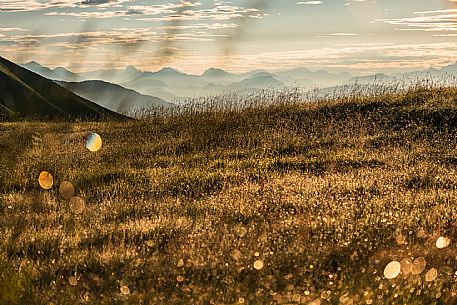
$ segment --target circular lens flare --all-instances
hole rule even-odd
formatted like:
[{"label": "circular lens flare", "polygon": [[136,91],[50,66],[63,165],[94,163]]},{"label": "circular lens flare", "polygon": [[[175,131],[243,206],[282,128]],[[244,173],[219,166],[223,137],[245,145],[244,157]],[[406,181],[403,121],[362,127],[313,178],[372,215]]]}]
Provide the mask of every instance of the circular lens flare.
[{"label": "circular lens flare", "polygon": [[450,239],[446,237],[442,237],[442,236],[438,238],[436,242],[436,246],[438,249],[442,249],[448,247],[450,243]]},{"label": "circular lens flare", "polygon": [[85,204],[82,198],[78,197],[73,197],[70,199],[69,206],[71,211],[76,214],[82,214],[85,209]]},{"label": "circular lens flare", "polygon": [[397,277],[400,273],[401,269],[401,264],[397,261],[392,261],[385,267],[384,272],[384,276],[388,279],[393,279]]},{"label": "circular lens flare", "polygon": [[93,152],[95,152],[101,149],[102,145],[102,140],[100,136],[96,133],[90,133],[87,138],[86,141],[85,147],[89,150]]},{"label": "circular lens flare", "polygon": [[63,198],[68,200],[72,198],[74,196],[75,190],[75,189],[72,183],[68,181],[64,181],[60,184],[59,191],[59,192]]},{"label": "circular lens flare", "polygon": [[424,257],[420,257],[416,259],[413,262],[411,271],[413,275],[421,274],[424,270],[426,265],[426,261]]},{"label": "circular lens flare", "polygon": [[42,171],[39,176],[38,180],[40,187],[46,190],[51,189],[53,185],[53,177],[50,173],[46,171]]},{"label": "circular lens flare", "polygon": [[256,270],[260,270],[264,267],[264,263],[260,260],[258,260],[254,262],[254,267]]},{"label": "circular lens flare", "polygon": [[70,276],[68,280],[70,285],[72,286],[76,286],[77,284],[77,278],[74,276]]},{"label": "circular lens flare", "polygon": [[438,274],[438,273],[437,269],[433,268],[431,268],[426,274],[425,279],[427,282],[431,282],[435,280]]},{"label": "circular lens flare", "polygon": [[401,272],[406,275],[410,273],[411,273],[413,261],[409,258],[405,258],[400,261],[401,268]]},{"label": "circular lens flare", "polygon": [[126,295],[130,294],[130,290],[128,286],[124,285],[120,287],[120,290],[121,294]]}]

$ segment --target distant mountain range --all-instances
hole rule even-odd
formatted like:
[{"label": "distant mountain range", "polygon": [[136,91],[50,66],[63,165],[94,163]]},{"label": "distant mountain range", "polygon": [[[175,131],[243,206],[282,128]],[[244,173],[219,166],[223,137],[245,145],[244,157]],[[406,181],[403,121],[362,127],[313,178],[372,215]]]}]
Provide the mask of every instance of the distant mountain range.
[{"label": "distant mountain range", "polygon": [[[231,73],[221,69],[213,68],[208,69],[200,75],[192,75],[167,67],[155,72],[143,71],[131,66],[121,69],[94,71],[76,74],[63,68],[50,69],[35,62],[30,62],[22,66],[41,75],[54,80],[69,82],[74,84],[65,86],[82,96],[90,99],[113,110],[123,106],[127,102],[122,102],[122,96],[127,96],[132,97],[127,107],[133,107],[137,104],[142,105],[155,105],[166,106],[167,102],[178,103],[189,98],[210,95],[215,95],[230,92],[249,92],[253,90],[276,88],[280,89],[285,86],[297,86],[312,89],[319,88],[323,89],[343,85],[380,83],[404,77],[415,78],[432,76],[433,77],[445,77],[449,75],[457,75],[457,63],[438,69],[431,69],[398,75],[388,75],[381,73],[365,76],[354,76],[345,72],[336,74],[323,70],[312,71],[302,67],[282,71],[272,72],[264,70],[255,70],[244,73]],[[136,91],[143,96],[134,95],[140,99],[136,103],[131,95],[133,92],[119,94],[120,98],[116,99],[117,94],[100,93],[99,90],[122,90],[118,87],[113,87],[114,83],[124,88]],[[100,80],[97,84],[85,82],[88,80]],[[76,85],[75,82],[84,82],[80,85]]]},{"label": "distant mountain range", "polygon": [[116,118],[120,119],[125,117],[79,96],[48,79],[17,65],[12,62],[0,57],[0,117],[9,118],[13,117],[60,118],[76,118],[89,119]]},{"label": "distant mountain range", "polygon": [[141,71],[131,66],[121,69],[94,71],[77,74],[62,68],[51,69],[34,62],[30,62],[22,65],[26,68],[45,77],[58,81],[73,82],[78,82],[90,80],[100,80],[116,84],[129,89],[134,90],[144,95],[156,97],[169,102],[179,102],[187,98],[251,89],[257,89],[280,88],[293,85],[305,87],[326,86],[335,86],[353,77],[349,73],[333,74],[324,70],[314,71],[303,68],[299,68],[273,73],[263,70],[258,70],[237,74],[214,68],[207,69],[200,75],[192,75],[167,67],[155,72]]}]

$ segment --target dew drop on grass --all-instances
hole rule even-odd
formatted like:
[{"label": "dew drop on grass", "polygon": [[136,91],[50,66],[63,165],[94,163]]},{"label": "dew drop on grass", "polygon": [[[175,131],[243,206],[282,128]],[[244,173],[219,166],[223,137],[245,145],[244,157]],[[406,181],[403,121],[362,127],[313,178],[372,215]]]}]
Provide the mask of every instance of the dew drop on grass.
[{"label": "dew drop on grass", "polygon": [[59,191],[59,192],[63,198],[68,200],[72,198],[75,192],[75,189],[72,183],[68,181],[64,181],[60,184]]},{"label": "dew drop on grass", "polygon": [[120,288],[120,290],[121,294],[126,295],[130,294],[130,290],[128,286],[124,285],[123,284]]},{"label": "dew drop on grass", "polygon": [[42,171],[39,176],[38,180],[40,187],[46,190],[51,189],[53,185],[53,177],[50,173],[46,171]]},{"label": "dew drop on grass", "polygon": [[100,136],[96,133],[90,133],[87,138],[86,141],[85,147],[89,150],[93,152],[95,152],[101,149],[102,145],[102,140]]},{"label": "dew drop on grass", "polygon": [[384,276],[388,279],[393,279],[397,277],[400,273],[401,269],[401,264],[397,261],[392,261],[385,267],[384,272]]},{"label": "dew drop on grass", "polygon": [[254,268],[257,270],[261,270],[263,268],[264,264],[261,260],[258,260],[254,262]]},{"label": "dew drop on grass", "polygon": [[72,286],[76,286],[77,284],[77,280],[75,276],[70,276],[68,280],[70,285]]},{"label": "dew drop on grass", "polygon": [[414,275],[421,274],[424,270],[426,265],[426,261],[424,257],[419,257],[413,261],[411,272]]},{"label": "dew drop on grass", "polygon": [[438,238],[436,242],[436,246],[438,249],[442,249],[448,247],[450,243],[450,239],[446,237],[442,237],[442,236]]},{"label": "dew drop on grass", "polygon": [[431,268],[426,274],[425,279],[427,282],[431,282],[435,280],[438,274],[438,273],[437,269],[433,268]]},{"label": "dew drop on grass", "polygon": [[70,199],[69,206],[71,211],[76,214],[81,214],[85,209],[85,204],[83,199],[79,197],[73,197]]},{"label": "dew drop on grass", "polygon": [[405,258],[400,261],[401,268],[401,272],[406,275],[409,275],[407,274],[411,273],[412,265],[412,259],[408,258]]}]

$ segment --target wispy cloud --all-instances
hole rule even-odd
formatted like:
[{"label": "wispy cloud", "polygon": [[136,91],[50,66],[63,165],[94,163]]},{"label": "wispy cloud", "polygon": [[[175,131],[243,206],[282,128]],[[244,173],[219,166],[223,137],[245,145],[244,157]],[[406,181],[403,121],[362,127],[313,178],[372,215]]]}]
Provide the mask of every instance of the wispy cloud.
[{"label": "wispy cloud", "polygon": [[32,11],[45,9],[50,8],[58,8],[81,7],[89,7],[93,6],[106,7],[120,6],[120,4],[131,0],[88,0],[80,1],[70,0],[48,1],[47,2],[32,0],[2,0],[0,3],[0,12],[9,12],[28,11]]},{"label": "wispy cloud", "polygon": [[295,3],[298,5],[316,5],[323,4],[323,2],[321,1],[302,1]]},{"label": "wispy cloud", "polygon": [[[45,15],[52,16],[70,16],[82,18],[108,18],[126,16],[132,17],[141,16],[151,16],[167,14],[175,14],[184,9],[196,7],[203,5],[199,2],[181,1],[176,3],[169,3],[149,5],[139,5],[113,6],[112,4],[106,5],[99,5],[98,7],[110,8],[111,9],[90,10],[86,10],[74,12],[60,11],[54,11],[46,13]],[[128,2],[127,0],[122,2]]]},{"label": "wispy cloud", "polygon": [[28,29],[14,27],[0,27],[0,32],[22,32],[31,31]]},{"label": "wispy cloud", "polygon": [[375,21],[385,22],[385,23],[393,25],[398,26],[397,30],[406,30],[423,31],[434,32],[453,31],[457,31],[457,9],[448,9],[444,10],[426,11],[419,12],[415,12],[416,17],[410,17],[391,19],[380,19]]},{"label": "wispy cloud", "polygon": [[193,25],[186,32],[170,35],[166,32],[159,32],[153,31],[149,28],[115,28],[109,31],[89,31],[77,33],[72,32],[68,33],[44,34],[21,34],[7,35],[0,41],[0,45],[32,45],[39,42],[45,44],[49,47],[57,45],[69,49],[83,49],[91,46],[114,45],[125,44],[152,43],[159,42],[163,40],[188,41],[212,41],[217,37],[225,36],[221,34],[210,33],[202,29],[208,28],[211,29],[215,25],[205,25]]},{"label": "wispy cloud", "polygon": [[189,10],[183,11],[178,14],[168,14],[162,17],[158,17],[139,19],[145,21],[168,21],[172,20],[191,21],[211,20],[216,21],[226,21],[238,18],[243,18],[247,17],[254,18],[261,18],[265,16],[263,12],[256,8],[248,7],[242,7],[234,5],[220,5],[215,7],[207,9],[193,10]]},{"label": "wispy cloud", "polygon": [[342,37],[355,36],[359,36],[359,34],[355,33],[337,32],[336,33],[322,34],[317,35],[316,37],[322,38],[335,37]]},{"label": "wispy cloud", "polygon": [[182,25],[168,26],[163,26],[159,27],[160,29],[165,30],[184,30],[195,29],[199,30],[203,29],[214,30],[232,28],[239,26],[235,23],[199,23],[197,24]]}]

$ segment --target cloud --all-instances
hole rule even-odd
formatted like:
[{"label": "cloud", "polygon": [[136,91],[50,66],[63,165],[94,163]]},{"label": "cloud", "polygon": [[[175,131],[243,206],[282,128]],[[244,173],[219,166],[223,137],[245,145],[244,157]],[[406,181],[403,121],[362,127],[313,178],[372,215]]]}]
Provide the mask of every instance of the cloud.
[{"label": "cloud", "polygon": [[160,29],[167,30],[178,30],[201,29],[216,30],[221,29],[234,28],[238,26],[237,24],[233,23],[199,23],[197,24],[182,25],[168,26],[163,26],[159,27]]},{"label": "cloud", "polygon": [[0,41],[0,45],[26,46],[38,43],[39,42],[46,45],[46,47],[60,46],[69,49],[83,49],[94,45],[123,44],[133,44],[145,41],[153,41],[158,38],[157,33],[152,31],[148,28],[123,28],[110,31],[88,31],[77,33],[36,34],[20,34],[7,36]]},{"label": "cloud", "polygon": [[122,3],[132,1],[130,0],[87,0],[81,1],[69,0],[47,1],[47,2],[32,0],[2,0],[0,3],[0,12],[10,12],[29,11],[33,11],[51,8],[62,8],[83,7],[87,7],[96,6],[105,7],[120,6]]},{"label": "cloud", "polygon": [[402,18],[392,19],[381,19],[375,20],[378,22],[384,22],[393,25],[398,26],[397,30],[403,30],[401,31],[410,30],[417,31],[436,32],[457,31],[457,9],[448,9],[444,10],[427,11],[419,12],[415,12],[414,14],[419,16]]},{"label": "cloud", "polygon": [[321,1],[302,1],[300,2],[295,3],[298,5],[316,5],[323,4],[323,2]]},{"label": "cloud", "polygon": [[14,27],[0,27],[0,32],[22,32],[31,31],[28,29]]},{"label": "cloud", "polygon": [[187,21],[198,21],[205,20],[222,21],[226,21],[238,18],[262,18],[264,15],[259,9],[250,7],[241,7],[234,5],[220,5],[212,8],[196,10],[185,10],[179,13],[168,14],[162,17],[158,17],[138,19],[144,21],[170,21],[174,20]]},{"label": "cloud", "polygon": [[[102,10],[80,11],[74,12],[54,11],[44,14],[50,16],[71,16],[85,19],[88,18],[108,18],[124,16],[132,17],[139,16],[150,16],[168,14],[174,14],[183,9],[195,7],[202,5],[200,2],[180,1],[182,2],[150,5],[142,5],[116,6],[119,8],[115,10]],[[100,4],[96,7],[101,7],[105,5]],[[110,4],[109,5],[110,8],[116,8]]]},{"label": "cloud", "polygon": [[355,36],[359,36],[359,34],[355,33],[337,32],[336,33],[324,34],[317,35],[316,37],[322,38],[335,37],[342,37]]}]

